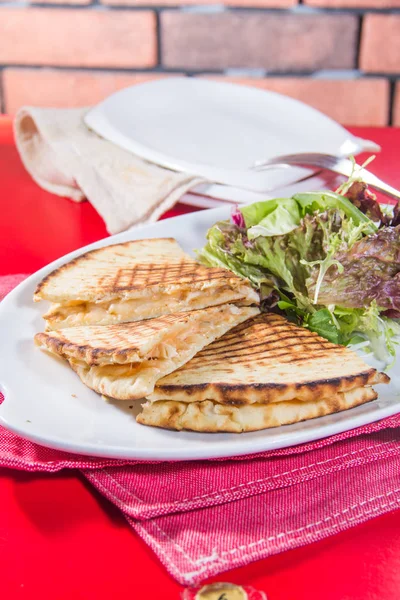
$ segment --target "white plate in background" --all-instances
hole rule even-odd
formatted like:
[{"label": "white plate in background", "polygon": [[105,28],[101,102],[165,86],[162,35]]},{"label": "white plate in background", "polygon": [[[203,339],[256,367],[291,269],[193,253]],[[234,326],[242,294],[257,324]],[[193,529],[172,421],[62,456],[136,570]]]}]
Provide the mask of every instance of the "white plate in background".
[{"label": "white plate in background", "polygon": [[234,84],[192,78],[176,77],[138,84],[115,93],[88,112],[85,118],[86,125],[102,137],[147,160],[173,170],[192,173],[209,181],[260,192],[266,192],[299,180],[309,175],[313,171],[294,167],[256,172],[249,168],[257,161],[285,154],[301,152],[318,152],[339,155],[355,155],[365,150],[375,152],[381,149],[374,143],[354,136],[336,122],[306,104],[277,93]]},{"label": "white plate in background", "polygon": [[292,183],[268,193],[255,192],[218,184],[203,184],[198,186],[194,189],[187,192],[178,202],[200,208],[215,208],[222,205],[231,204],[239,205],[262,201],[274,197],[290,197],[297,193],[324,190],[335,190],[346,178],[331,172],[323,171],[300,181]]},{"label": "white plate in background", "polygon": [[[33,345],[33,335],[44,328],[43,316],[47,303],[33,303],[32,296],[36,285],[46,274],[87,250],[133,239],[163,237],[175,237],[186,251],[193,253],[193,248],[203,246],[206,230],[217,221],[229,216],[230,206],[173,218],[107,238],[61,258],[25,280],[0,303],[0,388],[6,397],[0,408],[0,424],[22,436],[43,445],[75,453],[115,458],[154,460],[184,460],[234,456],[290,446],[322,438],[360,426],[400,412],[400,362],[391,370],[392,384],[375,386],[380,395],[377,400],[350,410],[292,425],[242,434],[214,434],[169,431],[137,424],[132,411],[126,409],[132,402],[107,403],[97,394],[82,384],[77,376],[64,361],[50,356]],[[136,411],[141,407],[138,401]]]}]

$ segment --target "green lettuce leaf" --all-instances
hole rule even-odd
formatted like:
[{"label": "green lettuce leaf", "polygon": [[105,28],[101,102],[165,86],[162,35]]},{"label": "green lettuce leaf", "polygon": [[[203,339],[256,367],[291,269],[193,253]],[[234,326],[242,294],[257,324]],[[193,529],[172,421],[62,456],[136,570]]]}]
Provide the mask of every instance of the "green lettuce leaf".
[{"label": "green lettuce leaf", "polygon": [[335,209],[341,211],[355,226],[364,225],[366,233],[373,233],[377,229],[376,225],[347,198],[333,192],[314,192],[310,193],[295,194],[292,198],[278,198],[254,203],[243,207],[239,210],[243,215],[249,240],[261,236],[267,237],[286,234],[292,231],[298,226],[305,215],[324,212],[329,209]]},{"label": "green lettuce leaf", "polygon": [[240,208],[240,211],[244,217],[245,223],[247,229],[257,225],[264,219],[274,211],[275,211],[278,206],[283,205],[287,203],[292,199],[288,198],[276,198],[272,199],[263,201],[250,204]]},{"label": "green lettuce leaf", "polygon": [[331,342],[370,349],[380,361],[389,362],[394,356],[400,325],[392,319],[400,314],[400,229],[387,227],[378,231],[374,223],[346,198],[331,191],[305,194],[298,194],[292,198],[269,200],[242,207],[232,223],[226,221],[215,224],[207,233],[207,244],[198,254],[201,261],[208,265],[224,267],[249,280],[262,296],[261,309],[280,309],[291,320],[317,333]]},{"label": "green lettuce leaf", "polygon": [[329,309],[323,308],[310,315],[308,319],[306,319],[304,325],[312,331],[315,332],[329,341],[338,344],[343,344],[343,337],[337,322],[335,322],[334,318]]},{"label": "green lettuce leaf", "polygon": [[[358,311],[358,320],[355,329],[355,334],[363,337],[368,342],[368,346],[377,359],[387,364],[389,369],[393,365],[396,354],[396,346],[398,346],[400,341],[400,324],[396,320],[385,318],[380,313],[380,309],[374,300],[369,307],[364,310]],[[348,334],[347,343],[354,344],[354,338]]]},{"label": "green lettuce leaf", "polygon": [[246,250],[243,244],[240,230],[234,225],[227,222],[219,222],[210,229],[207,235],[207,243],[205,247],[196,253],[203,264],[229,269],[237,275],[248,279],[259,290],[263,284],[265,291],[266,287],[273,289],[278,286],[276,278],[269,272],[261,268],[254,266],[249,262],[244,259]]},{"label": "green lettuce leaf", "polygon": [[[279,203],[264,217],[255,225],[248,228],[247,235],[250,240],[260,236],[268,237],[286,234],[298,227],[301,217],[298,203],[292,199],[281,199]],[[270,206],[277,201],[269,201]],[[245,213],[244,216],[246,224],[247,225]]]},{"label": "green lettuce leaf", "polygon": [[330,208],[333,208],[342,211],[356,226],[364,223],[368,225],[368,233],[372,233],[377,230],[377,226],[352,203],[349,199],[334,192],[311,192],[307,193],[297,194],[293,196],[300,206],[303,214],[308,214],[316,212],[323,212]]}]

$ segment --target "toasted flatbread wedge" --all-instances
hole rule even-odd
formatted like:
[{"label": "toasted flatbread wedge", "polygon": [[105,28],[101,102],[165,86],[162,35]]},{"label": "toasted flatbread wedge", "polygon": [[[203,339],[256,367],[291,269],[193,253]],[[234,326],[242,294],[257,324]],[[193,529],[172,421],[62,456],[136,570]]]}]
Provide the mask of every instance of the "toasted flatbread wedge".
[{"label": "toasted flatbread wedge", "polygon": [[363,360],[345,347],[333,344],[306,329],[296,326],[280,316],[273,314],[261,314],[241,324],[205,348],[181,368],[158,381],[155,391],[147,397],[149,401],[144,404],[142,412],[137,416],[137,422],[142,424],[179,430],[184,429],[203,432],[245,432],[294,423],[344,410],[375,399],[377,395],[370,385],[390,382],[388,377],[365,364]]},{"label": "toasted flatbread wedge", "polygon": [[370,387],[360,387],[349,391],[335,394],[332,398],[318,399],[311,401],[294,400],[263,404],[257,403],[239,406],[233,406],[217,403],[210,400],[190,403],[170,400],[145,403],[136,420],[141,424],[177,430],[185,429],[200,432],[228,432],[235,433],[248,432],[290,424],[334,413],[354,407],[377,398],[377,393]]},{"label": "toasted flatbread wedge", "polygon": [[157,380],[181,366],[190,359],[200,350],[233,327],[260,312],[256,307],[237,307],[233,305],[223,305],[190,312],[184,312],[139,322],[107,326],[91,326],[75,327],[43,333],[38,333],[35,337],[35,343],[45,349],[68,360],[71,366],[87,386],[99,393],[112,398],[122,400],[135,400],[151,393]]},{"label": "toasted flatbread wedge", "polygon": [[353,389],[389,381],[388,377],[369,366],[353,352],[344,347],[332,343],[303,327],[299,327],[276,314],[261,314],[232,330],[200,352],[183,367],[158,381],[155,391],[147,398],[152,401],[173,400],[191,403],[209,400],[226,405],[262,404],[295,400],[311,402],[322,399],[329,399],[339,392],[347,392]]},{"label": "toasted flatbread wedge", "polygon": [[44,278],[35,291],[34,300],[49,299],[53,304],[44,316],[48,329],[57,329],[66,327],[86,325],[107,325],[153,318],[172,313],[200,309],[232,302],[249,305],[259,302],[259,297],[247,281],[222,268],[205,267],[186,254],[173,238],[135,240],[88,252],[57,269]]}]

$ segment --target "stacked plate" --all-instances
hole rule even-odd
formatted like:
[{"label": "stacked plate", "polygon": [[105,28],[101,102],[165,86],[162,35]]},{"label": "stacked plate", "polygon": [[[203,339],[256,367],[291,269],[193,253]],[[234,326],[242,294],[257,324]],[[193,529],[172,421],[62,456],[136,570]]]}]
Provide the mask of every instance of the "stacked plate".
[{"label": "stacked plate", "polygon": [[185,202],[196,206],[211,207],[226,201],[244,203],[257,201],[269,195],[288,195],[298,191],[333,187],[336,182],[335,176],[325,174],[316,176],[315,170],[295,167],[270,169],[264,172],[256,172],[251,168],[256,162],[287,154],[306,152],[317,152],[343,156],[356,155],[363,151],[379,151],[379,147],[373,142],[356,137],[330,118],[301,102],[276,93],[233,84],[191,78],[177,77],[138,85],[119,91],[88,112],[85,123],[100,136],[147,160],[169,169],[196,174],[207,181],[185,197]]}]

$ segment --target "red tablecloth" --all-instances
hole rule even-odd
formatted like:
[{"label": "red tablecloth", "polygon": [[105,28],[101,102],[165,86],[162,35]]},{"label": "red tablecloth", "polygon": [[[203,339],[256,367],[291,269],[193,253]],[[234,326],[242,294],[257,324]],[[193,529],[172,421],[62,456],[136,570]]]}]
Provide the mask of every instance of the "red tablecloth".
[{"label": "red tablecloth", "polygon": [[[181,588],[167,573],[143,542],[132,533],[119,513],[74,472],[48,475],[27,474],[3,469],[0,474],[0,594],[8,600],[19,598],[107,600],[120,598],[179,599]],[[231,572],[220,579],[254,586],[267,592],[269,600],[373,600],[397,600],[400,588],[400,510],[319,543],[273,557]],[[10,119],[0,116],[0,180],[1,184],[0,255],[0,274],[31,272],[63,254],[107,235],[103,223],[88,203],[78,205],[40,190],[25,172],[18,158],[12,140]],[[374,140],[382,145],[383,151],[373,164],[373,170],[394,186],[400,187],[400,130],[363,128],[351,128],[357,134]],[[173,213],[186,212],[188,208],[180,206]]]}]

